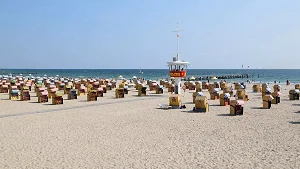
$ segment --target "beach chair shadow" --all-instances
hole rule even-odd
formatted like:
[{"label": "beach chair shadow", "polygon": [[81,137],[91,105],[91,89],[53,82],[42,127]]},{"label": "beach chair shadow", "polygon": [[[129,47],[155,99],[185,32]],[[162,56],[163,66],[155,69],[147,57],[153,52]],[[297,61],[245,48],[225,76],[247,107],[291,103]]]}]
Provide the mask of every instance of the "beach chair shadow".
[{"label": "beach chair shadow", "polygon": [[145,97],[149,97],[149,95],[144,96],[132,95],[132,97],[138,97],[142,98]]},{"label": "beach chair shadow", "polygon": [[167,97],[165,95],[159,94],[152,94],[154,95],[150,94],[148,94],[145,96],[131,95],[134,97],[142,97],[140,98],[147,97]]},{"label": "beach chair shadow", "polygon": [[156,108],[154,109],[163,110],[171,110],[171,107],[170,109],[166,108]]},{"label": "beach chair shadow", "polygon": [[38,102],[27,102],[30,103],[40,103]]},{"label": "beach chair shadow", "polygon": [[300,104],[292,104],[292,106],[300,106]]},{"label": "beach chair shadow", "polygon": [[164,95],[163,94],[159,94],[153,93],[152,95],[152,93],[146,96],[153,97],[164,97]]},{"label": "beach chair shadow", "polygon": [[[50,106],[54,106],[55,107],[61,105],[59,106],[63,106],[63,104],[58,104],[54,105],[51,103],[46,103],[42,105]],[[65,100],[64,99],[64,101],[65,101]]]},{"label": "beach chair shadow", "polygon": [[251,109],[263,109],[263,107],[251,107]]},{"label": "beach chair shadow", "polygon": [[207,112],[196,112],[192,110],[182,110],[181,112],[189,113],[193,113],[198,114],[205,113]]},{"label": "beach chair shadow", "polygon": [[232,116],[229,114],[218,114],[215,116]]},{"label": "beach chair shadow", "polygon": [[300,122],[294,122],[290,121],[289,123],[294,124],[300,124]]}]

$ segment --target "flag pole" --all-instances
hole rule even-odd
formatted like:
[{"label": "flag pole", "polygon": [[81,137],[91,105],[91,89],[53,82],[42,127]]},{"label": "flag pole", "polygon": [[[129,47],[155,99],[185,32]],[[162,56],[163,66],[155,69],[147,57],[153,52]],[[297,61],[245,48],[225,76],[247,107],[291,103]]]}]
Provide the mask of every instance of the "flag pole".
[{"label": "flag pole", "polygon": [[177,27],[176,31],[172,31],[175,32],[176,32],[177,42],[177,53],[176,60],[179,61],[179,32],[183,30],[179,30],[178,24],[177,22]]}]

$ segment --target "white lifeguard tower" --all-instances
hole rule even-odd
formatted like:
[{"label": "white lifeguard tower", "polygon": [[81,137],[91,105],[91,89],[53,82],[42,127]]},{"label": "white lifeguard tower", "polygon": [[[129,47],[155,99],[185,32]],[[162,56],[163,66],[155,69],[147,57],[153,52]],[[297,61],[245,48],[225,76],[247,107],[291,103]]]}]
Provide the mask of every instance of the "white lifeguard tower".
[{"label": "white lifeguard tower", "polygon": [[167,62],[168,64],[170,74],[170,78],[171,77],[175,78],[175,82],[174,93],[180,95],[180,83],[182,78],[186,77],[186,70],[190,62],[180,61],[179,56],[179,32],[182,30],[179,30],[178,26],[178,22],[177,24],[177,30],[172,32],[176,32],[177,36],[177,53],[176,57],[173,57],[173,61],[171,62]]}]

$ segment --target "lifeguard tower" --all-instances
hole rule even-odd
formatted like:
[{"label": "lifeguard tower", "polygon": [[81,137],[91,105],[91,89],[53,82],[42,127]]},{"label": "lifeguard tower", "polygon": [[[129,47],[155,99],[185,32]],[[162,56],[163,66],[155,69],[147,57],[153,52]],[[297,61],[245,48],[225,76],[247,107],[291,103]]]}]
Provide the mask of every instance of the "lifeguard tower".
[{"label": "lifeguard tower", "polygon": [[175,58],[174,56],[172,62],[167,62],[168,64],[169,69],[170,77],[173,77],[175,81],[174,93],[180,95],[180,83],[182,78],[186,77],[186,70],[190,62],[180,61],[179,56],[179,32],[182,30],[179,30],[178,26],[178,22],[177,24],[177,30],[172,32],[176,32],[177,36],[177,54]]}]

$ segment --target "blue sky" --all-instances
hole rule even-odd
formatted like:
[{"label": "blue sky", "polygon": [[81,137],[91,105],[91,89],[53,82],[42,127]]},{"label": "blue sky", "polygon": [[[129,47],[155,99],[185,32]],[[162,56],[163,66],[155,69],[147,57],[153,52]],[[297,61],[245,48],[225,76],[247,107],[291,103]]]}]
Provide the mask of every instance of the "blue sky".
[{"label": "blue sky", "polygon": [[167,0],[88,0],[84,1],[80,0],[0,0],[0,68],[113,68],[166,68],[166,62],[170,61],[176,52],[176,34],[172,31],[176,29],[176,22],[184,32],[180,32],[180,56],[182,60],[189,61],[191,69],[219,68],[232,69],[248,65],[252,68],[300,68],[300,28],[299,13],[300,0],[249,0]]}]

